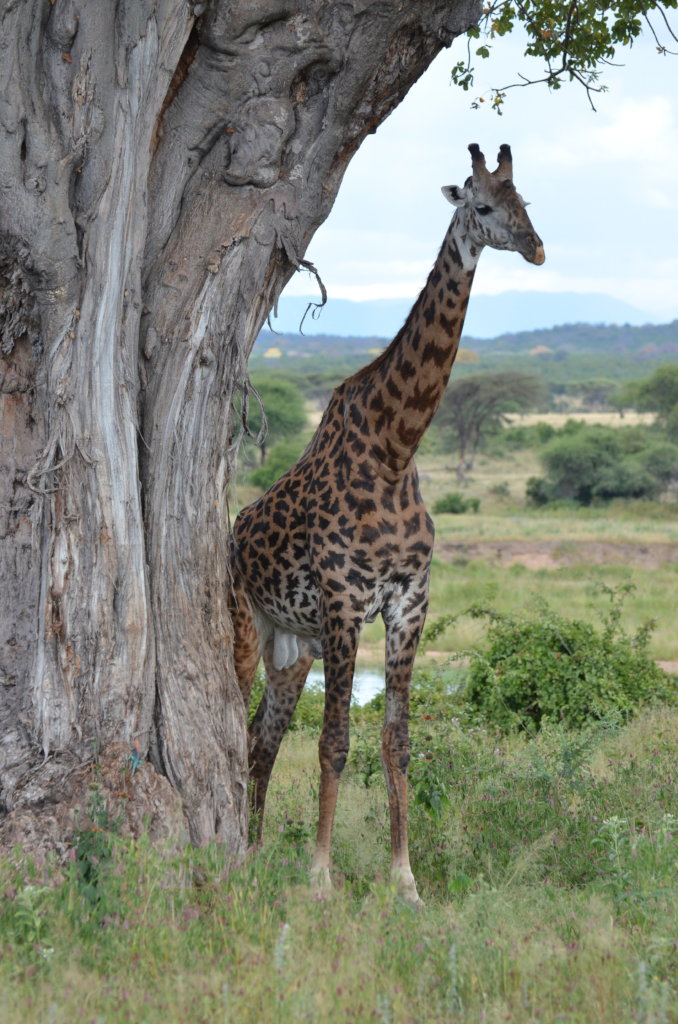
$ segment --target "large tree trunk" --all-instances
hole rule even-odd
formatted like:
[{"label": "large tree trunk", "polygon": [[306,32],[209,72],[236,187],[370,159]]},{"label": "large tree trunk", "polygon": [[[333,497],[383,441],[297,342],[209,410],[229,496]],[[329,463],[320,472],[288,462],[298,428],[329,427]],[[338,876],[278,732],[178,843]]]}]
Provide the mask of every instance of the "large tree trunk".
[{"label": "large tree trunk", "polygon": [[133,777],[160,819],[179,794],[192,841],[222,840],[239,857],[247,832],[244,707],[235,683],[227,609],[227,498],[237,446],[230,410],[234,389],[246,386],[248,353],[263,321],[331,207],[347,164],[366,134],[375,130],[437,53],[480,14],[477,0],[235,0],[194,5],[180,0],[8,0],[0,17],[0,596],[0,739],[0,780],[5,842],[21,837],[21,830],[62,838],[93,758],[110,769],[110,793],[131,749],[151,760]]}]

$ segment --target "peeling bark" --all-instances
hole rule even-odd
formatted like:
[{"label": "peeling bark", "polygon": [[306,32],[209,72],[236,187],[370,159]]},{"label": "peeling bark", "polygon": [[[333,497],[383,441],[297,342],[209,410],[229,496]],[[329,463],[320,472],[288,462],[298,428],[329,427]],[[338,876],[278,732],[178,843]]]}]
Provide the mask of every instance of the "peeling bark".
[{"label": "peeling bark", "polygon": [[230,411],[234,390],[246,383],[248,354],[261,325],[331,207],[348,163],[367,133],[375,130],[441,48],[479,16],[477,0],[345,0],[234,0],[195,5],[178,0],[8,1],[0,18],[0,459],[0,630],[3,701],[0,711],[0,780],[5,821],[0,833],[15,838],[19,815],[39,815],[59,803],[59,780],[93,755],[110,758],[135,744],[179,794],[193,842],[220,839],[239,857],[247,838],[245,711],[233,674],[226,551],[227,495],[237,453]]}]

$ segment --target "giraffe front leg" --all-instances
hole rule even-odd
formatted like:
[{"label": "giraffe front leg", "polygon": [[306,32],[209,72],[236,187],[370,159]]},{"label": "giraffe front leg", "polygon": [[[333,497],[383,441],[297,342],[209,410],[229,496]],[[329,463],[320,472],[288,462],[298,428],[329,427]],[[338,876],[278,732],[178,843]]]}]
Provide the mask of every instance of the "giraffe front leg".
[{"label": "giraffe front leg", "polygon": [[330,873],[330,847],[340,779],[348,755],[349,745],[349,713],[358,636],[358,630],[353,624],[340,627],[335,617],[335,626],[323,639],[323,654],[325,678],[325,702],[323,727],[319,742],[320,780],[319,814],[316,845],[311,871],[312,888],[316,896],[323,898],[332,888]]},{"label": "giraffe front leg", "polygon": [[425,617],[427,601],[425,592],[420,605],[406,620],[397,612],[383,614],[387,629],[386,650],[386,698],[382,742],[382,758],[388,791],[391,838],[391,877],[401,896],[411,902],[422,903],[410,865],[408,839],[408,804],[407,771],[410,756],[409,739],[409,699],[412,670],[418,644]]}]

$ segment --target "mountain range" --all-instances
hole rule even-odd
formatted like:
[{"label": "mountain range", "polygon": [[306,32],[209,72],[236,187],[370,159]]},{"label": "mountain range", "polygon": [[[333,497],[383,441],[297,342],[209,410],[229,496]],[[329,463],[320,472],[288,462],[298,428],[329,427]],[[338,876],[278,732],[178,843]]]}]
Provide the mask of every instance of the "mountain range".
[{"label": "mountain range", "polygon": [[[503,334],[529,331],[576,323],[640,325],[654,321],[652,317],[628,303],[603,294],[584,294],[564,292],[528,292],[508,291],[495,296],[478,295],[471,298],[463,334],[481,339],[495,338]],[[273,331],[281,333],[299,333],[301,322],[304,335],[321,334],[337,336],[390,338],[395,335],[405,320],[413,304],[413,298],[371,300],[358,302],[344,299],[330,299],[322,309],[315,308],[317,297],[282,296],[279,302],[277,318],[270,320]]]}]

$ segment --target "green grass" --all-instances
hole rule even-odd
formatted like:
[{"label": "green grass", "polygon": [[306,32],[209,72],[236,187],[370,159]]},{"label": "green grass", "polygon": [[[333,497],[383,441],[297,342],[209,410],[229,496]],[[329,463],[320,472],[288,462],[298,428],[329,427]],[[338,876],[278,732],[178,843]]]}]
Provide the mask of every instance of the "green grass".
[{"label": "green grass", "polygon": [[478,514],[448,515],[435,516],[437,542],[469,543],[498,540],[527,541],[557,541],[561,543],[592,542],[607,542],[613,544],[678,544],[678,516],[676,507],[637,502],[617,502],[603,508],[576,508],[572,507],[528,510],[524,507],[505,507],[492,513],[482,511]]},{"label": "green grass", "polygon": [[[678,633],[675,626],[675,595],[678,590],[678,564],[670,564],[652,569],[628,568],[622,565],[574,566],[565,568],[532,570],[518,564],[507,567],[481,560],[468,561],[462,557],[451,565],[436,557],[432,566],[428,623],[443,615],[461,615],[431,646],[436,652],[451,653],[477,648],[482,642],[485,634],[484,624],[460,613],[476,602],[489,602],[501,612],[517,613],[527,608],[538,598],[546,600],[564,616],[595,623],[606,600],[596,593],[597,582],[613,586],[626,582],[634,584],[635,590],[624,608],[621,624],[632,633],[645,621],[652,619],[657,623],[650,642],[650,650],[657,659],[678,662]],[[361,644],[361,665],[383,665],[383,624],[378,620],[363,629]]]},{"label": "green grass", "polygon": [[[334,849],[336,895],[323,905],[311,900],[307,882],[309,843],[316,816],[316,734],[289,734],[272,780],[263,845],[227,876],[224,853],[214,848],[172,854],[118,839],[113,826],[89,840],[76,858],[30,866],[15,857],[0,864],[0,1019],[6,1024],[97,1022],[324,1022],[541,1022],[545,1024],[668,1024],[678,1018],[676,926],[678,835],[678,791],[675,777],[678,713],[660,709],[645,712],[621,730],[601,726],[570,734],[553,727],[534,739],[500,737],[428,717],[413,721],[411,826],[413,865],[426,906],[416,909],[397,900],[386,881],[388,831],[385,790],[380,775],[364,773],[378,730],[369,720],[357,725],[339,802]],[[83,886],[82,858],[94,865],[94,890]]]}]

